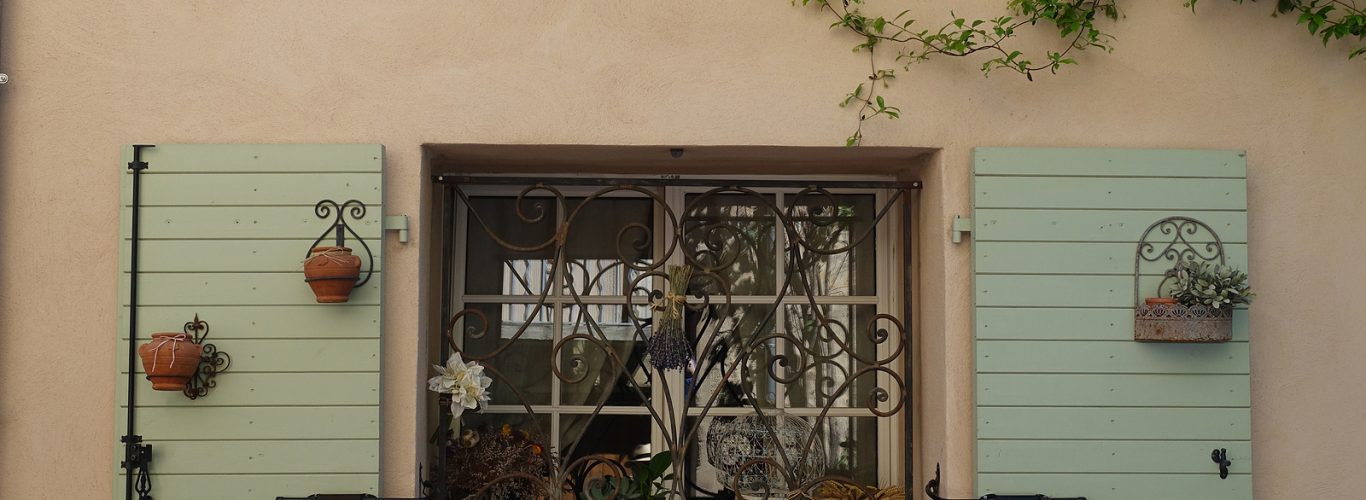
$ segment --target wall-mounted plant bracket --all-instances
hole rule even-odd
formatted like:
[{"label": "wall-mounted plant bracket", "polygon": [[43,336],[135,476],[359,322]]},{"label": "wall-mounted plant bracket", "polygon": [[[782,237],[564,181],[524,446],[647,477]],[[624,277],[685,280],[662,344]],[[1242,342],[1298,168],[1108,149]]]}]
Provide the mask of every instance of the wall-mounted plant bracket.
[{"label": "wall-mounted plant bracket", "polygon": [[[1161,302],[1163,291],[1176,280],[1183,266],[1195,263],[1216,263],[1221,266],[1226,265],[1226,254],[1220,237],[1210,226],[1197,219],[1181,216],[1175,216],[1157,220],[1143,232],[1138,242],[1134,260],[1135,340],[1155,342],[1220,342],[1230,340],[1232,313],[1226,308],[1212,308],[1201,305],[1187,306],[1175,303],[1169,299]],[[1163,263],[1164,274],[1153,293],[1153,303],[1146,303],[1140,288],[1144,263]]]},{"label": "wall-mounted plant bracket", "polygon": [[205,343],[210,329],[208,323],[200,319],[197,314],[192,321],[185,323],[183,330],[192,342],[202,347],[202,352],[197,370],[187,383],[182,394],[193,400],[207,395],[210,389],[216,387],[216,376],[227,371],[231,363],[231,357],[225,352],[221,351],[213,344]]},{"label": "wall-mounted plant bracket", "polygon": [[[330,199],[325,199],[316,203],[314,211],[316,216],[324,219],[333,218],[332,225],[317,238],[307,251],[304,262],[305,281],[313,291],[318,303],[347,303],[353,289],[364,285],[371,277],[374,267],[374,255],[366,242],[350,226],[347,219],[360,220],[364,218],[366,211],[365,203],[353,199],[340,204]],[[365,250],[370,265],[361,276],[362,261],[347,245],[347,233]],[[333,235],[333,246],[319,246],[329,235]]]},{"label": "wall-mounted plant bracket", "polygon": [[363,286],[370,278],[373,271],[374,257],[366,242],[350,226],[346,219],[348,214],[351,219],[359,221],[365,217],[367,207],[363,202],[353,199],[340,204],[330,199],[325,199],[318,202],[315,206],[314,212],[317,217],[323,219],[333,218],[333,224],[318,237],[306,253],[305,258],[312,256],[315,250],[327,237],[331,233],[334,237],[334,247],[347,247],[347,233],[360,244],[367,254],[369,264],[363,276],[356,281],[355,287]]}]

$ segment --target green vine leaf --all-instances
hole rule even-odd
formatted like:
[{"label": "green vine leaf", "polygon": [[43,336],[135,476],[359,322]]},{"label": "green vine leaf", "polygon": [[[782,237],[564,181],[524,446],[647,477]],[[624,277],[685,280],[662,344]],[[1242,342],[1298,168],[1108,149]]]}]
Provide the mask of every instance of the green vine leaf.
[{"label": "green vine leaf", "polygon": [[[854,53],[867,53],[869,64],[868,80],[882,86],[860,84],[839,103],[841,108],[857,107],[858,121],[855,131],[846,138],[847,147],[862,144],[864,123],[881,115],[889,119],[900,119],[901,109],[888,105],[878,88],[887,88],[896,76],[894,69],[880,67],[876,49],[884,45],[894,46],[897,51],[895,60],[904,69],[937,56],[965,57],[977,54],[990,55],[980,67],[985,77],[997,70],[1006,70],[1023,76],[1032,82],[1034,72],[1045,69],[1055,74],[1064,66],[1078,64],[1075,58],[1067,57],[1071,51],[1092,48],[1110,52],[1112,36],[1100,30],[1097,19],[1117,20],[1121,14],[1114,0],[1008,0],[1007,4],[1010,14],[987,19],[968,19],[949,12],[950,20],[933,29],[911,30],[918,21],[911,9],[903,10],[889,20],[884,16],[869,16],[861,12],[866,0],[842,0],[836,3],[825,0],[800,0],[802,6],[812,5],[821,11],[830,13],[835,19],[829,28],[846,30],[860,37],[861,42],[851,47]],[[1006,46],[1019,34],[1018,28],[1026,25],[1051,25],[1067,45],[1057,50],[1045,52],[1046,62],[1037,64],[1018,50],[1007,50]]]}]

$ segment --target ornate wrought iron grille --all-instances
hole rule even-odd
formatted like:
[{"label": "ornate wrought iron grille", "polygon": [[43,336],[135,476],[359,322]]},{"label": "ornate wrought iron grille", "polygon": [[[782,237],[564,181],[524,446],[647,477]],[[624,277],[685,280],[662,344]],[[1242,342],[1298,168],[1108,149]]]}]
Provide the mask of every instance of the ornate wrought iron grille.
[{"label": "ornate wrought iron grille", "polygon": [[[438,177],[444,204],[441,363],[454,354],[482,364],[494,381],[494,399],[485,411],[452,421],[445,398],[438,398],[430,498],[722,498],[825,498],[825,490],[871,499],[879,482],[910,484],[910,453],[897,442],[898,471],[876,470],[879,455],[859,456],[849,452],[895,435],[910,447],[909,386],[909,283],[911,198],[919,183],[843,182],[773,182],[472,178]],[[660,370],[647,361],[646,344],[659,331],[661,311],[676,303],[681,307],[685,335],[692,357],[683,370]],[[666,451],[671,461],[659,482],[643,480],[650,457]],[[649,437],[633,449],[606,450],[604,444],[632,431]],[[671,295],[670,268],[689,267],[686,294]],[[490,183],[507,190],[498,195],[471,193]],[[851,460],[872,468],[854,474]],[[495,440],[513,451],[491,452]],[[855,433],[855,427],[878,429],[878,433]]]}]

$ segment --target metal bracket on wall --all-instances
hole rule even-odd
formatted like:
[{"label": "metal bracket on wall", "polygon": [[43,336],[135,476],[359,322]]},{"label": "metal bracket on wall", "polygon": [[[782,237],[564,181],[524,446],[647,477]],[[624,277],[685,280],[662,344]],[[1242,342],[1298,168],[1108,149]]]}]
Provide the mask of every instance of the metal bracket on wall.
[{"label": "metal bracket on wall", "polygon": [[952,224],[951,231],[952,242],[955,244],[962,243],[964,233],[971,233],[973,226],[972,219],[959,216],[955,216]]},{"label": "metal bracket on wall", "polygon": [[399,242],[406,244],[409,238],[409,223],[407,214],[397,215],[384,216],[382,226],[384,231],[397,231]]},{"label": "metal bracket on wall", "polygon": [[193,343],[202,346],[202,351],[200,361],[195,373],[189,380],[183,393],[189,399],[194,400],[207,395],[210,389],[216,387],[216,376],[228,370],[231,363],[231,357],[225,352],[221,351],[213,344],[205,342],[209,332],[209,325],[196,314],[192,321],[185,323],[183,330]]},{"label": "metal bracket on wall", "polygon": [[359,242],[369,258],[369,265],[363,278],[359,278],[354,287],[363,286],[370,278],[373,272],[374,264],[374,257],[366,242],[355,231],[346,220],[348,216],[353,220],[360,221],[364,219],[367,208],[363,202],[354,199],[339,203],[329,199],[325,199],[318,202],[314,208],[315,215],[319,218],[326,219],[335,216],[332,225],[317,238],[305,254],[305,261],[313,255],[314,251],[330,233],[334,234],[334,243],[336,247],[346,247],[346,234],[350,234],[354,241]]}]

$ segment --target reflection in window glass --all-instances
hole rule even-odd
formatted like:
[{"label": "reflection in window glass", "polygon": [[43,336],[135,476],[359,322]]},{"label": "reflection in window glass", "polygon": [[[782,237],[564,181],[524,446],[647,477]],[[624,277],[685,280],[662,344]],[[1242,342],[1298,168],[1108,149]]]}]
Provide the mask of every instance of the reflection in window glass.
[{"label": "reflection in window glass", "polygon": [[[823,196],[814,194],[798,197],[794,193],[784,198],[790,207],[796,232],[812,249],[829,251],[849,248],[849,250],[827,255],[803,248],[803,260],[799,273],[791,278],[794,294],[805,294],[805,283],[811,283],[813,295],[821,296],[876,295],[876,247],[874,235],[869,232],[873,227],[876,207],[874,195],[841,195]],[[866,239],[858,239],[867,234]]]},{"label": "reflection in window glass", "polygon": [[[698,270],[717,273],[733,295],[770,295],[776,292],[775,245],[775,218],[770,207],[774,202],[774,196],[765,195],[761,198],[745,194],[725,194],[721,195],[687,195],[689,209],[683,216],[683,240],[684,250]],[[723,288],[713,280],[698,280],[705,291],[714,294],[720,294]]]},{"label": "reflection in window glass", "polygon": [[[490,404],[522,405],[523,401],[517,397],[517,392],[521,393],[527,404],[548,404],[550,400],[550,356],[553,338],[552,314],[543,307],[538,313],[534,304],[469,304],[468,308],[482,311],[489,320],[487,331],[480,331],[477,317],[470,315],[455,326],[463,342],[463,350],[473,355],[487,355],[507,344],[506,350],[491,359],[480,362],[486,366],[495,369],[497,373],[489,373],[492,379]],[[522,336],[516,341],[511,340],[519,330],[523,330]]]}]

